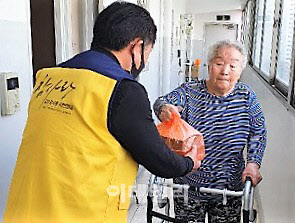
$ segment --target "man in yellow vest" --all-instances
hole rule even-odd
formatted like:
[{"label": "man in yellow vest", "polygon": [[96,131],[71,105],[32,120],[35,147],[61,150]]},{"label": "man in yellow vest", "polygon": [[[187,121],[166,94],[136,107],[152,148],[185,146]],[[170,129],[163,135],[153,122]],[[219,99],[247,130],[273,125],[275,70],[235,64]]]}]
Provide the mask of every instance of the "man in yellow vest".
[{"label": "man in yellow vest", "polygon": [[160,137],[154,124],[147,94],[144,87],[140,84],[135,79],[144,66],[155,42],[156,36],[156,27],[149,13],[144,9],[134,4],[123,2],[115,2],[101,12],[96,21],[94,29],[94,34],[91,50],[84,52],[53,68],[42,69],[37,73],[36,82],[30,103],[27,124],[25,128],[11,185],[6,209],[4,215],[3,223],[121,223],[127,222],[127,212],[130,200],[129,194],[137,173],[138,164],[141,164],[154,174],[167,178],[183,176],[200,166],[200,162],[196,160],[196,147],[185,157],[179,156],[168,149]]}]

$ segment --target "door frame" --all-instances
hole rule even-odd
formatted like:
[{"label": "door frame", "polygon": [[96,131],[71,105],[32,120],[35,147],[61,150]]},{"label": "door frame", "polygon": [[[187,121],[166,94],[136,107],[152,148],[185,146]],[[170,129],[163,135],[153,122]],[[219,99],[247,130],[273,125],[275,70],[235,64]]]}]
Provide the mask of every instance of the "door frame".
[{"label": "door frame", "polygon": [[56,63],[58,64],[72,57],[73,52],[72,47],[72,29],[71,10],[72,8],[71,4],[71,0],[54,0],[54,9],[55,27],[56,49]]},{"label": "door frame", "polygon": [[236,26],[236,36],[235,40],[238,41],[240,37],[239,34],[240,24],[235,22],[205,22],[203,26],[203,42],[204,46],[203,57],[204,62],[202,64],[201,73],[206,73],[205,69],[208,69],[207,55],[205,55],[209,53],[206,50],[206,26],[211,25],[232,25]]},{"label": "door frame", "polygon": [[[72,17],[71,19],[72,11],[72,0],[54,0],[54,10],[55,26],[56,48],[56,63],[58,64],[69,59],[73,56],[72,39]],[[81,11],[80,25],[81,29],[80,34],[80,50],[84,51],[89,49],[92,39],[93,28],[98,10],[99,0],[84,0],[79,2],[79,7]]]},{"label": "door frame", "polygon": [[[205,22],[203,28],[203,40],[205,45],[206,41],[206,26],[211,25],[232,25],[236,26],[236,41],[240,40],[239,39],[239,29],[240,27],[238,23],[232,22]],[[204,56],[206,56],[205,54]]]},{"label": "door frame", "polygon": [[81,27],[80,34],[80,51],[84,51],[90,49],[91,44],[93,36],[93,29],[95,22],[97,16],[99,11],[99,4],[102,0],[101,1],[97,0],[85,0],[81,1],[81,0],[79,2],[79,6],[81,9],[81,16],[80,23]]}]

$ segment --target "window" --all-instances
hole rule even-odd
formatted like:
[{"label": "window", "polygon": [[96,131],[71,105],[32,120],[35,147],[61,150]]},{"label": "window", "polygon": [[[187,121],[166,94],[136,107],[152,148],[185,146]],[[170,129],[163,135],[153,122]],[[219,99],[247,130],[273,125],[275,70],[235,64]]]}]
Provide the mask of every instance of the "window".
[{"label": "window", "polygon": [[[254,37],[249,39],[252,43],[248,43],[249,48],[251,51],[251,58],[253,66],[258,72],[272,87],[274,89],[278,91],[285,96],[285,99],[289,105],[295,106],[295,93],[294,84],[295,75],[294,71],[295,61],[295,48],[294,44],[295,40],[295,33],[294,29],[295,17],[295,0],[254,0],[251,2],[255,3],[255,16],[252,16],[250,24],[254,24],[254,30],[250,33],[248,33]],[[244,19],[243,23],[249,23],[244,15]],[[248,1],[246,8],[249,7],[251,1]]]},{"label": "window", "polygon": [[268,77],[270,74],[271,54],[272,46],[272,37],[274,20],[275,0],[268,0],[270,1],[266,1],[265,6],[264,22],[263,33],[262,52],[261,63],[261,69]]},{"label": "window", "polygon": [[279,82],[288,87],[289,83],[290,72],[292,57],[293,40],[294,32],[294,20],[295,4],[295,0],[287,0],[283,1],[281,19],[281,27],[279,39],[280,39],[278,49],[279,47],[278,59],[276,75],[276,81]]},{"label": "window", "polygon": [[257,0],[256,13],[255,29],[256,33],[255,38],[255,42],[253,45],[254,49],[253,47],[254,54],[252,55],[254,56],[253,61],[255,66],[260,67],[260,60],[261,42],[262,36],[263,20],[264,4],[264,0]]},{"label": "window", "polygon": [[252,51],[250,50],[252,47],[253,34],[254,22],[252,19],[255,14],[255,5],[254,7],[255,2],[249,1],[242,13],[242,24],[241,31],[242,29],[241,41],[247,50],[248,55],[248,59],[251,60],[252,56]]}]

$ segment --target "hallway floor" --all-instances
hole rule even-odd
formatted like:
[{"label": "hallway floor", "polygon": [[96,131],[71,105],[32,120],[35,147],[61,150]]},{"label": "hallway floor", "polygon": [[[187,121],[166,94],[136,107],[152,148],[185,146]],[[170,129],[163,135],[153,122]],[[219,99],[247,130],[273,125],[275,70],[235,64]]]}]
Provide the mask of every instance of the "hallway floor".
[{"label": "hallway floor", "polygon": [[[132,201],[130,207],[128,211],[128,223],[139,223],[137,222],[145,223],[146,221],[146,214],[147,202],[146,198],[147,194],[147,190],[143,190],[140,194],[139,192],[136,196],[132,196]],[[142,167],[140,167],[139,170],[136,182],[136,185],[147,185],[143,187],[147,188],[151,174],[145,169]],[[136,202],[136,198],[137,196],[138,201],[138,205]]]}]

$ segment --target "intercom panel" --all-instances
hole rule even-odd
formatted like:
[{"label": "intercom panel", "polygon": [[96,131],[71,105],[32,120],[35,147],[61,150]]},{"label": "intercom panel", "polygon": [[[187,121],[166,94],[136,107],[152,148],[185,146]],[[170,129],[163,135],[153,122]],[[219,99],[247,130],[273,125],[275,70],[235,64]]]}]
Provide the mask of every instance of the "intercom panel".
[{"label": "intercom panel", "polygon": [[0,79],[1,109],[1,114],[2,116],[7,115],[11,115],[20,110],[19,86],[19,79],[17,73],[11,72],[3,72],[1,73],[0,74]]}]

